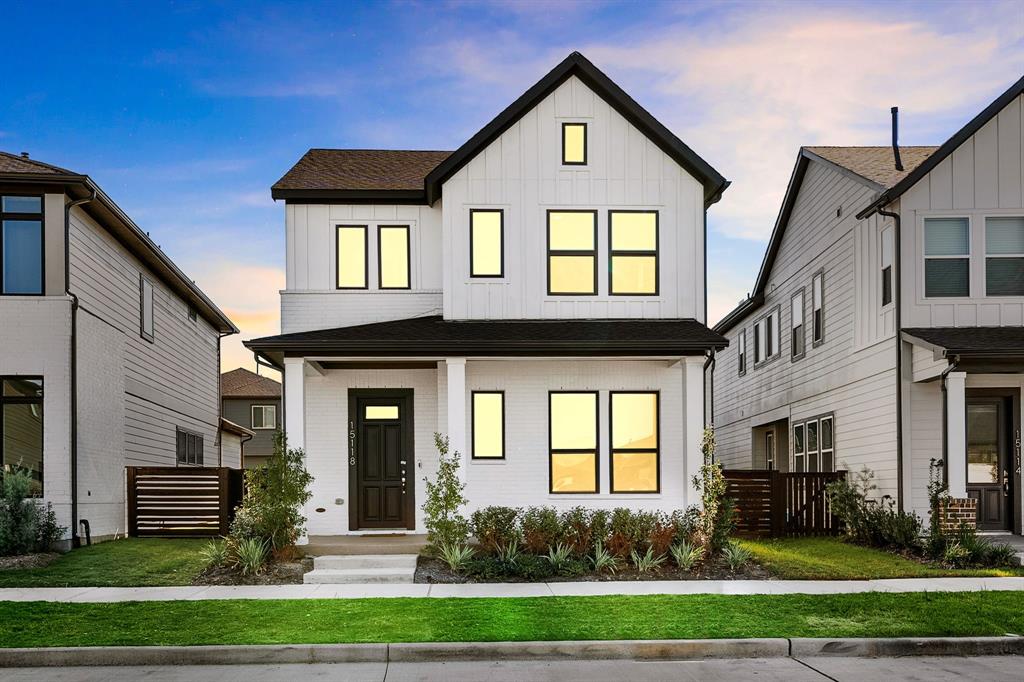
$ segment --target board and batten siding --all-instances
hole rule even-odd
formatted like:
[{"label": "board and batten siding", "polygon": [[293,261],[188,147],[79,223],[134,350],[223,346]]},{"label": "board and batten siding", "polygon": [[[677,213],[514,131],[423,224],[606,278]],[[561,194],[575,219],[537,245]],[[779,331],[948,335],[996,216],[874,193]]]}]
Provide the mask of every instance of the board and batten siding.
[{"label": "board and batten siding", "polygon": [[[432,207],[411,205],[369,205],[286,204],[286,289],[281,292],[281,332],[287,333],[339,327],[440,314],[442,308],[441,201]],[[377,286],[377,229],[378,225],[408,225],[410,229],[410,263],[411,277],[409,290],[379,290]],[[367,290],[336,290],[337,258],[336,229],[337,225],[367,225],[367,254]]]},{"label": "board and batten siding", "polygon": [[[1014,326],[1024,324],[1024,297],[986,297],[984,277],[984,216],[1019,216],[1024,214],[1024,117],[1022,111],[1024,95],[1014,100],[904,194],[899,200],[903,239],[903,273],[904,327],[989,326]],[[968,217],[971,221],[971,296],[962,298],[929,299],[924,296],[923,224],[926,217],[952,217]]]},{"label": "board and batten siding", "polygon": [[[895,351],[893,306],[882,307],[879,289],[881,234],[890,224],[873,217],[859,222],[854,215],[872,198],[872,188],[829,166],[812,160],[807,168],[766,287],[765,303],[727,333],[731,346],[719,354],[714,374],[715,394],[715,422],[719,457],[727,467],[752,467],[752,428],[786,418],[790,431],[793,423],[827,413],[835,413],[835,455],[837,468],[859,469],[866,465],[876,473],[880,494],[896,494],[895,420]],[[754,367],[753,323],[778,305],[780,312],[780,352],[779,357]],[[791,297],[802,288],[804,292],[805,357],[791,361]],[[817,271],[824,270],[824,342],[816,347],[812,341],[812,278]],[[736,337],[745,328],[747,337],[748,366],[745,376],[738,376]],[[792,457],[792,439],[788,437],[790,451],[784,455]]]},{"label": "board and batten siding", "polygon": [[[576,77],[570,77],[444,183],[444,317],[457,319],[693,318],[704,321],[704,210],[702,185]],[[612,209],[650,209],[659,211],[659,296],[608,296],[608,211]],[[598,211],[597,250],[598,294],[590,296],[547,296],[546,211],[550,209],[592,209]],[[505,271],[503,278],[470,278],[469,273],[469,211],[473,208],[504,209]],[[587,164],[583,167],[561,165],[561,126],[563,122],[587,122]]]}]

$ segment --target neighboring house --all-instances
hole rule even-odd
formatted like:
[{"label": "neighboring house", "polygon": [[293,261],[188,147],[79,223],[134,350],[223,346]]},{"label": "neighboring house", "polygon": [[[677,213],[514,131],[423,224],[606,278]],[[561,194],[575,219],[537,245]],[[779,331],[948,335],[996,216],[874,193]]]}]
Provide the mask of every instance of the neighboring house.
[{"label": "neighboring house", "polygon": [[731,348],[717,358],[714,380],[714,418],[721,458],[728,466],[803,471],[871,468],[875,473],[878,493],[927,518],[929,460],[940,460],[954,498],[975,500],[979,529],[1021,532],[1022,505],[1020,436],[1021,392],[1024,383],[1024,216],[1022,78],[941,147],[882,147],[809,147],[801,149],[753,294],[714,328],[728,337]]},{"label": "neighboring house", "polygon": [[242,461],[245,468],[251,468],[264,463],[274,450],[274,438],[281,425],[281,384],[275,380],[256,374],[242,367],[222,374],[221,381],[221,393],[224,417],[234,423],[245,427],[252,434],[251,438],[244,440]]},{"label": "neighboring house", "polygon": [[70,541],[77,540],[82,522],[88,521],[93,539],[125,533],[125,465],[216,465],[220,462],[219,365],[221,336],[238,332],[232,323],[129,217],[87,176],[20,156],[0,152],[0,412],[0,464],[28,468],[36,482],[36,493],[53,504],[60,524],[67,527]]},{"label": "neighboring house", "polygon": [[259,357],[284,370],[285,426],[291,447],[304,447],[314,485],[306,515],[310,534],[343,534],[373,530],[423,532],[424,479],[434,477],[438,458],[432,434],[440,432],[459,455],[470,510],[489,505],[541,505],[675,509],[697,501],[690,482],[702,463],[705,357],[725,340],[705,326],[705,215],[729,183],[580,54],[573,53],[455,152],[311,149],[271,190],[286,202],[287,284],[281,295],[282,335],[246,342]]}]

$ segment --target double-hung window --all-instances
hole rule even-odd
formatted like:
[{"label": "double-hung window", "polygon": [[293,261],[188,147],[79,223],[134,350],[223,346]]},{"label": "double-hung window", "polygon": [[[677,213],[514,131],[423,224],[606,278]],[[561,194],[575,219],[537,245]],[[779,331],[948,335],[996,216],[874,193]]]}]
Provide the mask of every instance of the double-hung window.
[{"label": "double-hung window", "polygon": [[658,211],[609,211],[609,265],[610,273],[609,292],[613,295],[658,295]]},{"label": "double-hung window", "polygon": [[547,214],[548,269],[548,295],[595,295],[597,291],[597,212],[588,210],[563,211],[549,210]]},{"label": "double-hung window", "polygon": [[500,209],[470,209],[470,277],[488,277],[499,278],[504,276],[503,235],[504,212]]},{"label": "double-hung window", "polygon": [[925,289],[925,296],[930,298],[951,297],[966,297],[970,295],[970,220],[964,216],[950,218],[928,218],[924,219]]},{"label": "double-hung window", "polygon": [[812,276],[812,345],[818,345],[824,341],[824,271],[820,271]]},{"label": "double-hung window", "polygon": [[747,365],[747,338],[746,329],[741,329],[737,337],[738,361],[737,359],[738,369],[738,375],[742,376],[746,373]]},{"label": "double-hung window", "polygon": [[587,123],[565,122],[562,125],[562,164],[567,165],[587,165]]},{"label": "double-hung window", "polygon": [[276,405],[252,405],[251,425],[254,430],[271,430],[276,428]]},{"label": "double-hung window", "polygon": [[204,461],[204,439],[202,435],[180,429],[176,430],[176,459],[178,464],[193,465],[203,465]]},{"label": "double-hung window", "polygon": [[985,276],[987,296],[1024,296],[1024,217],[986,217],[985,222]]},{"label": "double-hung window", "polygon": [[793,471],[798,472],[830,472],[835,470],[834,437],[834,416],[829,414],[802,421],[794,424],[793,431],[793,450],[794,454]]},{"label": "double-hung window", "polygon": [[504,422],[504,391],[472,391],[472,459],[503,459],[505,455]]},{"label": "double-hung window", "polygon": [[655,392],[614,392],[610,392],[610,417],[611,461],[610,472],[612,493],[659,493],[659,394]]},{"label": "double-hung window", "polygon": [[0,294],[17,295],[40,295],[44,294],[43,201],[41,196],[5,196],[0,197]]},{"label": "double-hung window", "polygon": [[598,493],[598,393],[594,391],[579,392],[551,391],[549,397],[549,492],[557,494],[564,493]]},{"label": "double-hung window", "polygon": [[378,289],[409,289],[411,276],[410,261],[410,228],[406,225],[380,225],[378,229]]},{"label": "double-hung window", "polygon": [[773,358],[780,353],[780,307],[777,307],[754,324],[754,344],[755,366]]},{"label": "double-hung window", "polygon": [[0,377],[0,474],[10,466],[25,470],[31,478],[31,495],[43,496],[43,379],[38,377]]},{"label": "double-hung window", "polygon": [[804,290],[800,289],[791,299],[791,359],[796,360],[802,358],[805,350],[804,311]]},{"label": "double-hung window", "polygon": [[893,290],[894,233],[892,228],[887,228],[881,232],[881,305],[884,307],[892,303]]},{"label": "double-hung window", "polygon": [[338,225],[336,229],[336,289],[368,289],[367,274],[368,253],[367,234],[367,225]]},{"label": "double-hung window", "polygon": [[152,343],[154,341],[155,333],[154,292],[152,282],[144,276],[140,275],[140,336],[144,339]]}]

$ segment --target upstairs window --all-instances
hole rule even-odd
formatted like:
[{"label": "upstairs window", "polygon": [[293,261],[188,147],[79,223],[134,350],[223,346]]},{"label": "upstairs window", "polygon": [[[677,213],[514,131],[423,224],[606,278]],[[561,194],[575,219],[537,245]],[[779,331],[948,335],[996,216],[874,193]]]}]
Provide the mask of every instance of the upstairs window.
[{"label": "upstairs window", "polygon": [[337,261],[336,284],[337,289],[367,289],[367,263],[368,259],[367,242],[367,226],[337,226],[336,248]]},{"label": "upstairs window", "polygon": [[378,289],[409,289],[411,276],[410,267],[410,234],[408,226],[378,226]]},{"label": "upstairs window", "polygon": [[254,430],[272,430],[276,428],[276,405],[253,405],[251,409],[251,425]]},{"label": "upstairs window", "polygon": [[554,493],[598,493],[598,392],[549,392],[549,492]]},{"label": "upstairs window", "polygon": [[1024,296],[1024,217],[986,217],[985,222],[985,275],[987,296]]},{"label": "upstairs window", "polygon": [[881,247],[881,304],[884,307],[892,303],[893,281],[893,270],[892,270],[894,254],[893,240],[894,236],[892,228],[887,228],[882,232]]},{"label": "upstairs window", "polygon": [[754,324],[754,343],[755,365],[768,361],[778,355],[780,351],[780,330],[779,326],[780,314],[780,309],[778,306]]},{"label": "upstairs window", "polygon": [[27,471],[31,479],[30,495],[42,497],[43,491],[43,435],[43,378],[5,377],[0,379],[0,478],[7,467],[17,467]]},{"label": "upstairs window", "polygon": [[587,123],[571,123],[567,122],[562,124],[562,164],[567,165],[587,165]]},{"label": "upstairs window", "polygon": [[473,391],[472,396],[472,458],[477,459],[501,459],[505,458],[504,445],[504,391]]},{"label": "upstairs window", "polygon": [[44,266],[42,196],[1,196],[0,201],[0,294],[17,295],[40,295],[44,294],[43,281]]},{"label": "upstairs window", "polygon": [[746,373],[747,365],[747,342],[746,329],[741,329],[737,337],[738,361],[738,375],[742,376]]},{"label": "upstairs window", "polygon": [[791,358],[795,360],[803,358],[805,349],[804,312],[804,290],[800,289],[791,299]]},{"label": "upstairs window", "polygon": [[610,472],[612,493],[655,493],[659,491],[659,396],[657,392],[610,392],[611,446],[611,463]]},{"label": "upstairs window", "polygon": [[176,460],[178,464],[203,466],[204,462],[204,439],[202,435],[189,432],[179,428],[176,432]]},{"label": "upstairs window", "polygon": [[597,211],[548,211],[548,295],[595,295],[597,290],[596,250],[597,246]]},{"label": "upstairs window", "polygon": [[470,272],[471,277],[503,277],[503,211],[496,209],[470,209],[470,255],[471,259]]},{"label": "upstairs window", "polygon": [[822,343],[824,339],[824,272],[820,271],[812,277],[812,343],[815,345]]},{"label": "upstairs window", "polygon": [[154,331],[155,330],[154,311],[153,284],[145,277],[140,274],[140,336],[144,339],[150,342],[154,342]]},{"label": "upstairs window", "polygon": [[934,298],[945,297],[966,297],[970,295],[970,230],[968,218],[929,218],[924,220],[925,288],[925,296]]},{"label": "upstairs window", "polygon": [[610,294],[615,295],[658,295],[658,213],[654,211],[610,211],[609,217]]}]

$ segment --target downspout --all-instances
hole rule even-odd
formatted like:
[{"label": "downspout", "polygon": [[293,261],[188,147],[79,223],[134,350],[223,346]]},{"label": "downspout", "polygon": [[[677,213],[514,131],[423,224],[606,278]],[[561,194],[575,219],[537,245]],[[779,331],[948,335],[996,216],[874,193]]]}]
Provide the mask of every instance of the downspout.
[{"label": "downspout", "polygon": [[71,311],[70,348],[69,352],[70,448],[71,521],[72,547],[79,547],[81,543],[78,531],[78,465],[77,434],[78,430],[77,395],[77,314],[79,306],[79,298],[70,288],[70,210],[74,207],[93,201],[96,197],[96,190],[92,189],[88,197],[65,203],[64,224],[64,265],[65,295],[70,297],[72,302]]},{"label": "downspout", "polygon": [[221,345],[222,339],[233,334],[232,332],[218,334],[217,361],[218,393],[218,413],[217,426],[218,430],[217,434],[218,452],[218,467],[223,466],[223,440],[221,432],[221,423],[223,419],[222,375],[221,360],[222,350]]},{"label": "downspout", "polygon": [[902,292],[901,231],[901,219],[899,213],[885,210],[880,208],[878,214],[892,219],[894,224],[894,272],[893,295],[895,310],[896,368],[896,424],[897,434],[896,447],[897,469],[897,507],[902,512],[904,507],[903,442],[903,412],[902,389],[903,382],[902,369],[902,339],[901,335],[902,321],[902,305],[901,298]]},{"label": "downspout", "polygon": [[705,407],[710,410],[707,416],[707,423],[713,427],[714,423],[714,382],[713,378],[716,360],[716,351],[712,348],[709,352],[703,367],[705,385],[708,386],[708,371],[710,366],[710,373],[711,379],[710,384],[710,388],[707,392],[706,397],[707,403]]},{"label": "downspout", "polygon": [[947,377],[958,365],[960,361],[959,355],[955,355],[950,363],[943,371],[940,376],[942,396],[942,452],[943,474],[943,481],[948,484],[948,438],[947,434],[948,426],[948,404]]},{"label": "downspout", "polygon": [[244,445],[248,442],[254,438],[254,435],[248,435],[242,440],[240,440],[240,468],[243,469],[245,468],[244,463]]}]

